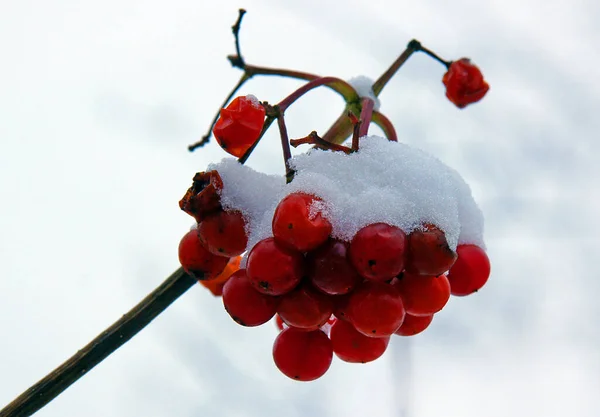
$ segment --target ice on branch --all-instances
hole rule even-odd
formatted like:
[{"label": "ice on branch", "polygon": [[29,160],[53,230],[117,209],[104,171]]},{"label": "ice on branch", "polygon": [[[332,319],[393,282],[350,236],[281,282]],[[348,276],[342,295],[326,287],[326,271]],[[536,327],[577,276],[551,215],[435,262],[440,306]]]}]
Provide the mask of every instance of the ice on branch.
[{"label": "ice on branch", "polygon": [[374,102],[374,110],[379,111],[381,103],[379,98],[374,94],[372,87],[374,81],[367,77],[362,75],[350,79],[348,82],[357,92],[360,97],[364,97],[371,98]]},{"label": "ice on branch", "polygon": [[454,250],[459,243],[471,243],[483,247],[483,215],[473,198],[470,189],[458,172],[443,163],[438,159],[420,150],[376,136],[369,136],[361,139],[360,150],[352,154],[314,149],[307,153],[296,156],[290,162],[296,172],[294,180],[287,185],[282,177],[263,174],[239,164],[235,159],[225,159],[208,167],[219,171],[223,181],[221,200],[225,209],[241,210],[248,222],[249,236],[248,248],[253,247],[259,240],[272,236],[271,225],[275,208],[281,199],[292,192],[302,191],[320,197],[323,201],[315,210],[321,210],[333,227],[332,236],[348,242],[363,227],[373,223],[382,222],[399,227],[407,234],[424,223],[434,224],[444,231],[450,248]]}]

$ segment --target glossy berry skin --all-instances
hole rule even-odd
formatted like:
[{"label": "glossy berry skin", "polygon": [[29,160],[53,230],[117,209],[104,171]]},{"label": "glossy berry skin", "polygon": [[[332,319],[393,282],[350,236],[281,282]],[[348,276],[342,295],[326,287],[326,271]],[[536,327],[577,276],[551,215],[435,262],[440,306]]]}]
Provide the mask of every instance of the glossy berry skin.
[{"label": "glossy berry skin", "polygon": [[247,263],[247,273],[252,284],[258,291],[270,295],[281,295],[290,291],[296,287],[302,278],[304,265],[304,258],[301,253],[289,250],[282,246],[277,244],[273,238],[267,238],[257,243],[250,252]]},{"label": "glossy berry skin", "polygon": [[201,285],[210,290],[213,295],[217,296],[221,296],[223,292],[223,287],[226,281],[230,278],[232,274],[240,269],[241,257],[237,256],[238,257],[231,258],[225,268],[215,279],[208,281],[199,281]]},{"label": "glossy berry skin", "polygon": [[474,293],[483,287],[488,280],[491,269],[489,258],[483,249],[475,245],[458,245],[457,250],[458,258],[448,273],[448,277],[450,284],[452,295],[459,296],[465,296]]},{"label": "glossy berry skin", "polygon": [[345,310],[346,316],[348,319],[360,333],[370,337],[386,337],[392,335],[401,325],[404,319],[405,311],[401,295],[397,288],[389,284],[375,281],[366,281],[360,285],[351,293]]},{"label": "glossy berry skin", "polygon": [[423,316],[415,316],[408,314],[406,314],[404,321],[400,328],[395,332],[396,335],[403,336],[412,336],[418,334],[422,332],[427,328],[428,328],[432,321],[434,316],[433,315]]},{"label": "glossy berry skin", "polygon": [[278,330],[281,331],[288,327],[283,321],[279,315],[277,313],[275,316],[275,324]]},{"label": "glossy berry skin", "polygon": [[349,294],[334,296],[332,296],[333,306],[334,304],[333,312],[334,316],[338,319],[348,321],[349,319],[347,313],[348,304],[349,302],[351,293]]},{"label": "glossy berry skin", "polygon": [[327,296],[317,291],[306,284],[303,284],[294,290],[282,296],[277,312],[281,318],[288,326],[305,330],[316,330],[327,323],[333,312],[333,301]]},{"label": "glossy berry skin", "polygon": [[292,379],[299,381],[312,381],[318,379],[326,373],[330,366],[332,361],[333,355],[332,345],[330,340],[326,334],[320,330],[308,331],[304,331],[292,328],[287,328],[280,332],[274,343],[273,350],[273,355],[274,361],[278,369],[285,375]]},{"label": "glossy berry skin", "polygon": [[426,224],[421,229],[417,229],[411,232],[408,236],[408,245],[407,258],[405,268],[409,273],[424,275],[432,275],[436,276],[447,272],[454,263],[457,257],[456,253],[449,247],[444,232],[434,225]]},{"label": "glossy berry skin", "polygon": [[350,243],[349,253],[350,261],[359,274],[365,278],[377,281],[387,281],[392,279],[404,269],[407,244],[407,239],[405,233],[397,227],[382,223],[375,223],[367,226],[358,231]]},{"label": "glossy berry skin", "polygon": [[409,274],[405,272],[396,280],[392,284],[400,291],[406,312],[411,315],[420,316],[431,315],[441,310],[446,304],[450,297],[450,283],[445,275],[435,276],[426,276]]},{"label": "glossy berry skin", "polygon": [[342,320],[337,320],[332,326],[330,332],[330,337],[334,353],[343,361],[353,363],[367,363],[375,360],[382,356],[386,350],[389,343],[390,337],[383,337],[375,338],[366,336],[356,330],[352,324]]},{"label": "glossy berry skin", "polygon": [[179,260],[185,272],[191,275],[198,280],[211,280],[217,278],[222,273],[229,261],[229,258],[215,255],[210,253],[201,243],[199,238],[197,229],[193,229],[186,233],[180,242],[178,249]]},{"label": "glossy berry skin", "polygon": [[340,295],[349,293],[362,279],[350,263],[348,256],[349,243],[333,239],[331,239],[314,251],[308,254],[307,258],[308,268],[308,276],[314,287],[327,294],[334,295]]},{"label": "glossy berry skin", "polygon": [[258,292],[250,283],[244,268],[236,272],[228,279],[223,288],[223,303],[226,310],[231,317],[239,324],[243,326],[252,327],[261,325],[272,319],[276,312],[279,300],[275,297]]},{"label": "glossy berry skin", "polygon": [[304,193],[292,193],[281,200],[274,213],[272,224],[273,235],[278,243],[295,250],[302,252],[306,252],[315,249],[327,240],[332,230],[331,223],[318,212],[311,214],[311,206],[320,199]]},{"label": "glossy berry skin", "polygon": [[264,122],[266,112],[263,106],[253,96],[238,96],[227,107],[222,109],[219,117],[213,129],[213,133],[218,143],[228,153],[239,158],[256,142],[260,135]]},{"label": "glossy berry skin", "polygon": [[199,237],[205,248],[215,255],[230,257],[241,255],[245,251],[247,244],[247,237],[244,218],[239,211],[231,211],[227,212],[221,210],[207,217],[198,224]]},{"label": "glossy berry skin", "polygon": [[478,67],[472,64],[468,58],[463,58],[456,61],[452,62],[448,70],[444,75],[442,81],[446,88],[446,95],[449,100],[459,108],[463,108],[482,99],[489,90],[489,85],[484,79],[482,74]]}]

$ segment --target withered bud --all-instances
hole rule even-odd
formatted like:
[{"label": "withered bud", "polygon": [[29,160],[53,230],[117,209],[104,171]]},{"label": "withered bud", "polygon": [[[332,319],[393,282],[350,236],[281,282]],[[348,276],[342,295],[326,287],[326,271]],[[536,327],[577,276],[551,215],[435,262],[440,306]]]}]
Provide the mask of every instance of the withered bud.
[{"label": "withered bud", "polygon": [[179,203],[180,208],[199,222],[208,215],[222,209],[219,192],[223,187],[223,183],[219,173],[215,170],[196,173],[193,179],[193,183]]}]

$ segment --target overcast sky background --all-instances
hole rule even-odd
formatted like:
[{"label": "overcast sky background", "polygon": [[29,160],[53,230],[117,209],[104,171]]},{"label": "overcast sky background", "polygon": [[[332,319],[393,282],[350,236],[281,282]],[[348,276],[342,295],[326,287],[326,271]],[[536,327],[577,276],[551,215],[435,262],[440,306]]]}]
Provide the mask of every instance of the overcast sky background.
[{"label": "overcast sky background", "polygon": [[[277,371],[270,356],[275,327],[241,328],[224,313],[221,302],[199,286],[192,289],[135,338],[38,413],[41,417],[221,416],[225,417],[310,416],[337,417],[376,416],[445,417],[565,416],[596,417],[600,414],[599,249],[598,143],[600,96],[599,5],[591,0],[474,2],[468,0],[415,2],[383,0],[332,2],[228,1],[54,0],[1,1],[0,6],[0,271],[0,407],[52,370],[138,302],[177,267],[177,244],[192,222],[176,205],[197,171],[227,155],[213,144],[190,155],[185,148],[203,134],[216,109],[241,74],[224,57],[234,52],[230,28],[241,6],[249,11],[242,28],[242,48],[248,63],[299,69],[347,79],[360,74],[376,79],[414,37],[449,60],[469,55],[482,69],[492,88],[483,102],[460,111],[445,99],[441,80],[443,67],[422,55],[414,56],[381,94],[382,109],[395,124],[400,140],[432,153],[465,176],[486,217],[486,238],[493,271],[489,284],[476,296],[452,299],[427,332],[410,341],[395,339],[385,357],[364,367],[336,361],[323,379],[307,384],[292,382]],[[290,137],[301,137],[313,130],[323,132],[344,106],[330,91],[317,91],[286,112]],[[263,172],[284,173],[275,128],[248,162]],[[300,83],[263,77],[249,83],[243,91],[276,103]]]}]

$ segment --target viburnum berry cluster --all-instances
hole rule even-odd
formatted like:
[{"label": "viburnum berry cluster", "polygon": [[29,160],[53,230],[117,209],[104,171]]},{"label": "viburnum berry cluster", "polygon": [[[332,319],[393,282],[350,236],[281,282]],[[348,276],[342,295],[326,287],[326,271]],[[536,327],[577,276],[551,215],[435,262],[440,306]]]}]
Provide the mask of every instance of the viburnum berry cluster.
[{"label": "viburnum berry cluster", "polygon": [[[398,142],[393,124],[379,109],[378,95],[392,75],[413,52],[423,52],[447,66],[443,79],[448,99],[460,109],[481,99],[490,89],[478,68],[465,58],[449,63],[413,40],[389,71],[374,82],[363,76],[347,82],[334,77],[323,77],[294,71],[265,69],[244,63],[237,40],[242,13],[234,28],[238,54],[229,58],[233,65],[244,70],[244,75],[213,122],[212,132],[221,148],[238,160],[226,158],[194,176],[193,183],[180,202],[180,207],[197,221],[180,242],[179,257],[182,267],[217,296],[222,296],[224,308],[236,323],[250,327],[263,325],[275,318],[280,331],[273,344],[273,360],[281,372],[292,379],[309,382],[327,373],[334,355],[346,362],[365,364],[383,356],[392,336],[413,336],[424,331],[453,295],[465,296],[482,289],[490,276],[490,265],[483,240],[483,217],[467,185],[457,172],[430,155]],[[289,139],[284,116],[285,110],[308,91],[325,85],[346,99],[346,110],[322,137],[314,131],[299,139]],[[262,174],[243,165],[272,123],[278,122],[286,171],[285,178]],[[278,75],[307,80],[305,84],[274,106],[251,95],[235,97],[229,102],[239,87],[253,75]],[[312,145],[310,151],[292,158],[289,146]],[[382,128],[386,138],[368,135],[371,122]],[[191,150],[207,142],[208,133],[199,144],[191,145]],[[343,143],[351,135],[351,145]]]}]

